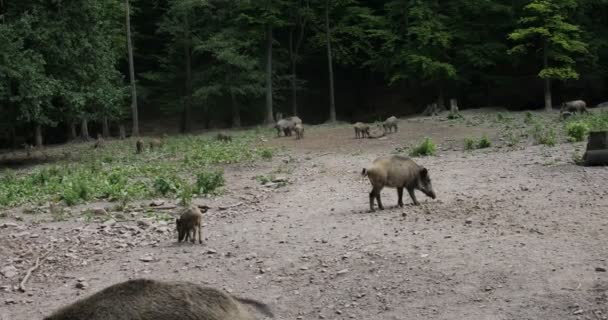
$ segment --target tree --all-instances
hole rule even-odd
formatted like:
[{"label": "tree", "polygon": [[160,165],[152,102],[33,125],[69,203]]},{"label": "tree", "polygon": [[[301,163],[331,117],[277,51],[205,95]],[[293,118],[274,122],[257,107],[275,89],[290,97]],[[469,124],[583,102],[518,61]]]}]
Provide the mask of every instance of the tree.
[{"label": "tree", "polygon": [[577,0],[534,0],[524,7],[525,15],[517,21],[519,27],[509,34],[509,38],[518,44],[511,49],[510,53],[524,54],[531,49],[537,49],[542,57],[542,68],[537,75],[544,80],[544,94],[545,110],[552,111],[551,80],[559,80],[578,79],[579,75],[575,69],[576,61],[576,56],[587,54],[587,44],[582,41],[581,34],[581,28],[577,25],[569,22],[568,14],[577,7]]},{"label": "tree", "polygon": [[133,49],[131,33],[130,11],[129,0],[125,0],[126,33],[127,41],[128,60],[129,66],[129,74],[131,89],[131,105],[133,122],[132,131],[132,136],[139,136],[139,119],[138,115],[137,92],[133,56]]},{"label": "tree", "polygon": [[297,65],[300,59],[301,59],[300,54],[308,23],[312,19],[314,14],[310,8],[309,0],[299,0],[292,3],[289,8],[290,15],[289,22],[289,43],[288,47],[289,53],[289,59],[291,71],[290,81],[291,91],[291,100],[292,114],[296,117],[298,113],[297,100],[298,83],[297,70]]}]

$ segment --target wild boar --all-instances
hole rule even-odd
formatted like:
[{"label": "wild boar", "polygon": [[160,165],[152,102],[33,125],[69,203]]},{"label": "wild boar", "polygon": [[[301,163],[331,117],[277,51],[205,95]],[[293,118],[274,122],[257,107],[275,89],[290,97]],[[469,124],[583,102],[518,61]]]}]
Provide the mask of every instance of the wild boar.
[{"label": "wild boar", "polygon": [[[190,238],[190,242],[194,243],[196,239],[197,230],[198,232],[199,243],[202,244],[202,232],[201,234],[203,216],[199,208],[195,206],[191,206],[183,210],[179,218],[176,219],[176,227],[178,234],[178,242],[186,241]],[[192,238],[189,237],[192,235]]]},{"label": "wild boar", "polygon": [[282,119],[278,121],[274,127],[277,131],[277,136],[280,137],[281,132],[283,132],[285,136],[291,136],[293,130],[295,126],[295,124],[292,120]]},{"label": "wild boar", "polygon": [[225,142],[230,142],[232,141],[232,137],[229,135],[225,133],[218,133],[216,137],[217,142],[218,141]]},{"label": "wild boar", "polygon": [[398,130],[398,120],[396,117],[392,116],[391,116],[382,123],[382,124],[384,131],[389,133],[394,131],[395,132],[399,131]]},{"label": "wild boar", "polygon": [[140,139],[139,138],[136,142],[136,153],[139,154],[143,152],[144,150],[144,141]]},{"label": "wild boar", "polygon": [[376,159],[371,166],[362,170],[362,175],[368,177],[372,185],[372,190],[369,194],[370,211],[374,212],[374,199],[376,199],[380,210],[384,210],[381,200],[380,192],[385,187],[396,188],[398,192],[398,206],[403,207],[403,188],[407,190],[415,206],[419,205],[414,192],[416,189],[421,191],[429,197],[435,199],[436,195],[433,189],[429,173],[427,169],[417,164],[408,157],[398,156],[390,156]]},{"label": "wild boar", "polygon": [[97,137],[96,142],[95,140],[94,147],[95,149],[102,148],[105,144],[105,142],[102,135],[100,134],[98,134]]},{"label": "wild boar", "polygon": [[370,132],[370,128],[368,124],[360,123],[362,122],[358,122],[354,124],[355,138],[362,138],[369,137]]},{"label": "wild boar", "polygon": [[295,127],[296,139],[302,139],[304,136],[304,126],[303,128],[302,124],[296,124]]},{"label": "wild boar", "polygon": [[586,107],[586,103],[582,100],[573,100],[575,101],[570,101],[564,102],[561,104],[560,113],[568,112],[575,113],[587,113],[588,111]]},{"label": "wild boar", "polygon": [[205,320],[255,320],[249,309],[252,308],[269,317],[273,317],[272,313],[267,305],[255,300],[239,298],[222,291],[208,287],[204,287],[188,282],[163,282],[145,279],[136,279],[115,284],[63,308],[48,316],[43,320],[129,320],[133,319],[144,320],[192,320],[196,319]]},{"label": "wild boar", "polygon": [[294,125],[300,124],[301,125],[303,123],[301,119],[300,118],[296,116],[292,116],[284,119],[290,121],[294,123]]},{"label": "wild boar", "polygon": [[163,145],[164,144],[162,139],[156,138],[152,138],[154,139],[150,140],[149,145],[151,151],[155,149],[160,149]]}]

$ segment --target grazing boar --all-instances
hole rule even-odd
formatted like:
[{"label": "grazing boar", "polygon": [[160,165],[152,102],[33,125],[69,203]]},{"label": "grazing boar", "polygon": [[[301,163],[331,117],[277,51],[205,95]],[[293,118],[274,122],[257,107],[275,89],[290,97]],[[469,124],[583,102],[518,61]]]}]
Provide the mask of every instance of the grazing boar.
[{"label": "grazing boar", "polygon": [[129,319],[148,320],[248,320],[255,320],[249,309],[253,309],[267,316],[273,317],[272,313],[267,305],[252,299],[239,298],[222,291],[208,287],[203,287],[193,283],[185,282],[163,282],[145,279],[135,279],[115,284],[63,308],[44,318],[44,320],[125,320]]},{"label": "grazing boar", "polygon": [[95,149],[102,148],[104,146],[105,142],[101,134],[98,134],[94,146]]},{"label": "grazing boar", "polygon": [[587,113],[588,111],[586,107],[586,103],[582,100],[576,100],[572,101],[564,102],[561,104],[560,113],[563,114],[564,112],[579,113]]},{"label": "grazing boar", "polygon": [[384,121],[382,125],[385,132],[389,132],[389,133],[398,131],[398,120],[396,117],[392,116],[390,117]]},{"label": "grazing boar", "polygon": [[295,126],[295,124],[292,120],[282,119],[277,122],[277,123],[274,128],[277,130],[277,136],[280,137],[281,132],[283,132],[285,136],[291,136]]},{"label": "grazing boar", "polygon": [[198,232],[199,244],[202,244],[202,232],[201,234],[203,216],[199,208],[195,206],[192,206],[182,211],[180,218],[176,218],[176,227],[178,234],[178,242],[186,241],[190,238],[190,242],[194,243],[196,239],[197,230]]},{"label": "grazing boar", "polygon": [[302,139],[304,136],[304,126],[303,128],[302,124],[296,124],[295,127],[296,139]]},{"label": "grazing boar", "polygon": [[155,139],[150,140],[149,145],[151,151],[155,149],[160,149],[163,145],[163,140],[158,138],[153,138]]},{"label": "grazing boar", "polygon": [[290,121],[294,123],[294,126],[298,124],[302,125],[301,124],[303,123],[301,119],[300,118],[296,116],[292,116],[284,119]]},{"label": "grazing boar", "polygon": [[360,123],[362,122],[358,122],[354,124],[355,138],[362,138],[369,137],[370,133],[370,128],[368,124]]},{"label": "grazing boar", "polygon": [[414,192],[416,189],[421,191],[434,200],[436,195],[433,189],[429,173],[427,169],[418,165],[414,161],[407,157],[399,156],[390,156],[376,159],[371,166],[362,170],[362,175],[368,177],[372,185],[372,190],[369,194],[370,211],[374,212],[374,199],[376,199],[380,210],[384,210],[381,200],[380,192],[385,187],[396,188],[398,192],[398,205],[403,208],[403,190],[406,188],[415,206],[419,205]]},{"label": "grazing boar", "polygon": [[218,141],[225,142],[230,142],[232,141],[232,137],[229,135],[225,133],[218,133],[216,137],[217,142]]},{"label": "grazing boar", "polygon": [[144,141],[140,139],[139,138],[136,142],[136,153],[139,154],[143,152],[144,150]]}]

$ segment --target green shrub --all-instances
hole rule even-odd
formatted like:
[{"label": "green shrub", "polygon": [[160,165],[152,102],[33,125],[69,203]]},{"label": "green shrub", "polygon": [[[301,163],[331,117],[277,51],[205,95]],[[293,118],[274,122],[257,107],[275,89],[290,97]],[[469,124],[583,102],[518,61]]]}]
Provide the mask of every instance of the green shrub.
[{"label": "green shrub", "polygon": [[550,146],[555,146],[557,142],[556,131],[552,128],[547,128],[541,123],[537,122],[532,129],[532,134],[531,134],[535,141],[535,143]]},{"label": "green shrub", "polygon": [[521,140],[519,135],[518,135],[512,131],[508,130],[504,136],[507,146],[513,147],[520,143]]},{"label": "green shrub", "polygon": [[464,149],[468,151],[469,150],[474,150],[475,148],[476,143],[474,139],[470,138],[465,138],[464,143]]},{"label": "green shrub", "polygon": [[88,185],[85,181],[79,179],[75,181],[67,183],[66,187],[60,195],[60,199],[64,201],[66,205],[71,206],[76,204],[82,201],[90,200],[91,191]]},{"label": "green shrub", "polygon": [[568,136],[570,140],[578,142],[583,141],[589,132],[590,131],[589,127],[586,123],[577,121],[578,122],[569,122],[566,126],[566,131]]},{"label": "green shrub", "polygon": [[491,143],[488,137],[484,135],[479,141],[477,145],[477,148],[480,149],[487,148],[491,147]]},{"label": "green shrub", "polygon": [[154,189],[156,193],[165,196],[169,194],[177,193],[179,189],[179,183],[175,183],[177,179],[172,179],[165,177],[160,177],[156,178],[153,184]]},{"label": "green shrub", "polygon": [[184,184],[179,192],[179,194],[180,204],[183,206],[187,206],[191,204],[192,203],[193,195],[193,187],[187,184]]},{"label": "green shrub", "polygon": [[421,144],[413,148],[410,152],[410,156],[416,157],[421,156],[431,156],[435,155],[436,151],[436,145],[432,142],[430,138],[425,138]]},{"label": "green shrub", "polygon": [[225,182],[223,175],[223,171],[216,171],[206,172],[206,171],[198,174],[195,186],[197,194],[210,194],[214,193],[218,189],[224,186]]},{"label": "green shrub", "polygon": [[465,119],[464,118],[459,112],[453,112],[451,110],[447,118],[451,120]]},{"label": "green shrub", "polygon": [[527,111],[525,114],[524,122],[527,124],[531,124],[535,122],[533,115],[531,112]]},{"label": "green shrub", "polygon": [[266,148],[259,150],[259,154],[263,160],[268,160],[272,159],[273,155],[273,154],[272,150]]}]

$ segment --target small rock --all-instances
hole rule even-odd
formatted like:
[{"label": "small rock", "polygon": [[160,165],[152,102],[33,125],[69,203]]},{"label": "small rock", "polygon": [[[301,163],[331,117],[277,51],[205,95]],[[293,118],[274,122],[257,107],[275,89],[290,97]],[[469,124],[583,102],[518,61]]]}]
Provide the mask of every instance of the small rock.
[{"label": "small rock", "polygon": [[288,181],[287,177],[283,176],[278,176],[273,179],[272,178],[272,182],[277,183],[283,183]]},{"label": "small rock", "polygon": [[14,223],[2,223],[4,224],[0,225],[0,228],[10,228],[8,227],[13,228],[18,227],[18,225]]},{"label": "small rock", "polygon": [[90,211],[96,216],[106,216],[108,215],[107,211],[103,208],[101,208],[97,207],[99,208],[94,208]]},{"label": "small rock", "polygon": [[145,262],[150,262],[154,261],[153,257],[149,256],[145,256],[141,258],[140,257],[140,261]]},{"label": "small rock", "polygon": [[112,219],[110,219],[106,221],[102,224],[105,226],[112,226],[116,224],[116,220]]},{"label": "small rock", "polygon": [[473,220],[469,218],[465,220],[465,224],[472,224]]},{"label": "small rock", "polygon": [[17,302],[13,299],[6,299],[5,302],[6,305],[15,304],[17,304]]},{"label": "small rock", "polygon": [[87,288],[88,287],[88,283],[83,281],[80,282],[80,281],[75,284],[75,288],[83,290]]},{"label": "small rock", "polygon": [[595,270],[597,272],[606,272],[607,270],[606,268],[600,267],[596,267]]},{"label": "small rock", "polygon": [[340,275],[348,273],[349,270],[347,269],[343,269],[339,271],[338,270],[337,274]]},{"label": "small rock", "polygon": [[156,207],[163,206],[165,203],[165,201],[161,200],[155,200],[150,203],[151,208],[152,207]]},{"label": "small rock", "polygon": [[18,270],[14,266],[10,265],[0,269],[0,274],[7,278],[12,278],[18,275]]},{"label": "small rock", "polygon": [[574,310],[573,315],[579,315],[583,313],[583,310],[581,309],[579,309],[575,311]]},{"label": "small rock", "polygon": [[207,252],[207,254],[216,254],[217,252],[216,250],[212,249],[208,249]]},{"label": "small rock", "polygon": [[140,227],[142,229],[146,229],[150,227],[151,225],[151,223],[149,221],[145,220],[138,220],[137,223],[138,227]]}]

